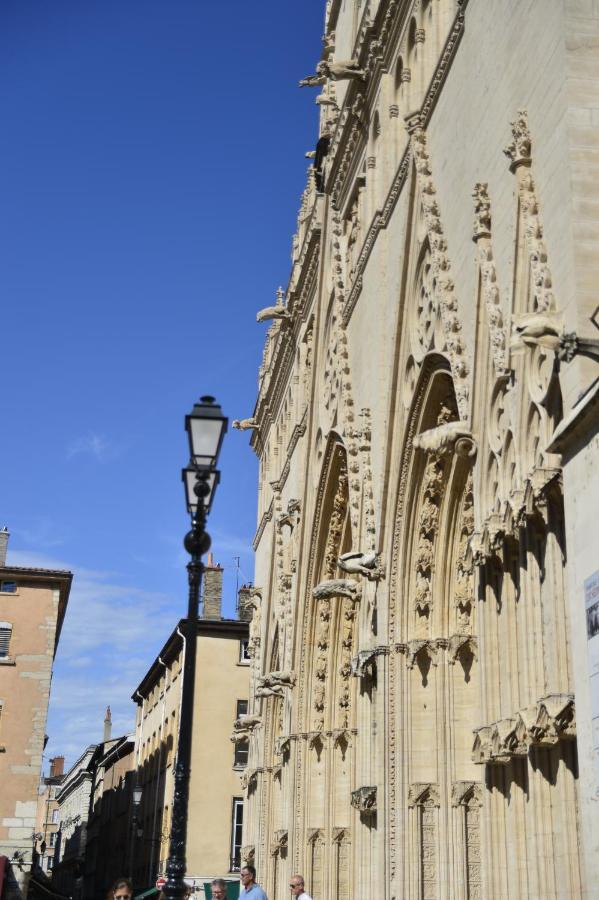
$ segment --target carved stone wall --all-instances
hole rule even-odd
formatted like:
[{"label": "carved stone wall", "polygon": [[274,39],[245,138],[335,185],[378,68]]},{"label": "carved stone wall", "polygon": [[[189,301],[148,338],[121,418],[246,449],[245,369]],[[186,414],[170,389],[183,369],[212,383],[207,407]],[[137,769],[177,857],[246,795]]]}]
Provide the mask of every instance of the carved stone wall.
[{"label": "carved stone wall", "polygon": [[574,317],[576,274],[566,132],[569,120],[561,60],[565,4],[507,4],[501,0],[363,0],[359,4],[327,0],[322,56],[302,84],[315,87],[320,119],[314,161],[301,199],[289,283],[270,312],[251,439],[261,470],[256,552],[257,584],[251,633],[252,713],[262,720],[250,733],[250,768],[244,845],[253,849],[259,878],[272,900],[284,900],[291,872],[302,871],[314,900],[381,898],[591,898],[595,888],[592,840],[580,831],[581,810],[599,831],[596,812],[580,796],[577,768],[577,698],[572,674],[575,623],[565,586],[569,570],[560,458],[550,441],[574,402],[573,377],[555,354],[566,322]]}]

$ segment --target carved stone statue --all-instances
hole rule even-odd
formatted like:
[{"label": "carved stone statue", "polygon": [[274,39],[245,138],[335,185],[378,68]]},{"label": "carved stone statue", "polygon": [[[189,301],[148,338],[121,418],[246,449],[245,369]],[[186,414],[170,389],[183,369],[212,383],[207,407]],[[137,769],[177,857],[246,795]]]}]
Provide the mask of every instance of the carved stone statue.
[{"label": "carved stone statue", "polygon": [[413,443],[415,448],[440,453],[455,452],[459,455],[472,457],[476,452],[476,442],[466,423],[458,421],[451,421],[425,431],[415,436]]},{"label": "carved stone statue", "polygon": [[252,418],[241,419],[243,420],[233,420],[232,425],[233,428],[241,431],[252,430],[257,430],[259,426],[255,418],[251,417]]},{"label": "carved stone statue", "polygon": [[370,552],[364,553],[360,551],[350,551],[343,554],[338,558],[337,562],[340,569],[351,574],[360,574],[365,576],[369,579],[373,579],[380,576],[380,569],[378,565],[378,556],[376,552]]},{"label": "carved stone statue", "polygon": [[511,352],[524,352],[528,347],[541,346],[556,352],[560,346],[560,339],[562,330],[560,317],[555,314],[545,312],[524,314],[513,319],[510,346]]},{"label": "carved stone statue", "polygon": [[313,589],[312,593],[315,599],[320,600],[335,597],[346,597],[354,600],[358,599],[358,586],[355,582],[348,579],[330,579],[322,582]]}]

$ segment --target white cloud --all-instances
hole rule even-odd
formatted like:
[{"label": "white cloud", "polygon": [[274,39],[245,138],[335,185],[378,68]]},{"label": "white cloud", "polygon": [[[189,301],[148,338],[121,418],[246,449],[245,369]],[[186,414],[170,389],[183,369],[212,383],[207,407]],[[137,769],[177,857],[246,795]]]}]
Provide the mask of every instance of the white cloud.
[{"label": "white cloud", "polygon": [[71,459],[76,456],[81,455],[88,455],[94,458],[97,462],[103,463],[115,458],[119,453],[118,449],[103,436],[93,432],[86,434],[74,440],[67,448],[67,459]]},{"label": "white cloud", "polygon": [[45,756],[64,754],[69,765],[88,745],[102,740],[104,715],[107,704],[111,706],[114,736],[130,733],[133,726],[134,706],[131,696],[183,613],[183,608],[166,593],[144,590],[124,584],[117,572],[89,570],[43,554],[10,550],[9,563],[14,565],[74,571],[74,578],[55,663],[47,728],[49,739]]}]

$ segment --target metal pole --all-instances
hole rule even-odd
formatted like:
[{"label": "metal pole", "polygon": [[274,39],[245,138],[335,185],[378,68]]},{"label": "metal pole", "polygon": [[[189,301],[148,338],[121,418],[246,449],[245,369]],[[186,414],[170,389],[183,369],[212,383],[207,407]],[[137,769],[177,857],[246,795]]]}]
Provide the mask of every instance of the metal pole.
[{"label": "metal pole", "polygon": [[176,765],[174,773],[174,789],[169,854],[166,869],[166,882],[163,891],[167,900],[183,900],[186,890],[184,878],[186,871],[186,845],[194,699],[198,612],[202,574],[204,569],[200,558],[210,547],[210,538],[205,529],[206,517],[204,499],[210,492],[206,473],[199,473],[194,490],[198,499],[197,513],[192,521],[192,527],[185,537],[183,545],[192,558],[187,566],[189,590],[187,619],[182,626],[185,642],[182,692]]}]

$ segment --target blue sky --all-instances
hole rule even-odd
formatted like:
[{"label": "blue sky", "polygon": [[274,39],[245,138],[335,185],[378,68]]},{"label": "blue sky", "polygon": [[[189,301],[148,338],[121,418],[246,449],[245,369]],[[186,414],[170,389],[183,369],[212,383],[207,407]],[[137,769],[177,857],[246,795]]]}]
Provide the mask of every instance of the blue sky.
[{"label": "blue sky", "polygon": [[[71,568],[76,576],[56,663],[48,727],[46,758],[63,751],[71,761],[85,745],[101,739],[104,708],[112,705],[115,733],[126,733],[132,722],[131,693],[186,606],[186,557],[180,542],[188,526],[179,471],[187,460],[183,418],[200,394],[214,393],[231,419],[252,414],[265,327],[255,324],[256,310],[272,303],[277,286],[288,279],[291,240],[307,166],[304,154],[316,141],[317,115],[313,92],[298,90],[297,81],[311,71],[320,54],[324,0],[209,3],[194,0],[2,0],[0,15],[0,312],[2,343],[0,469],[0,524],[10,528],[9,564]],[[251,541],[256,525],[256,462],[244,433],[228,432],[221,457],[222,480],[210,520],[215,557],[225,568],[225,607],[234,611],[235,556],[241,556],[241,578],[253,576]]]}]

